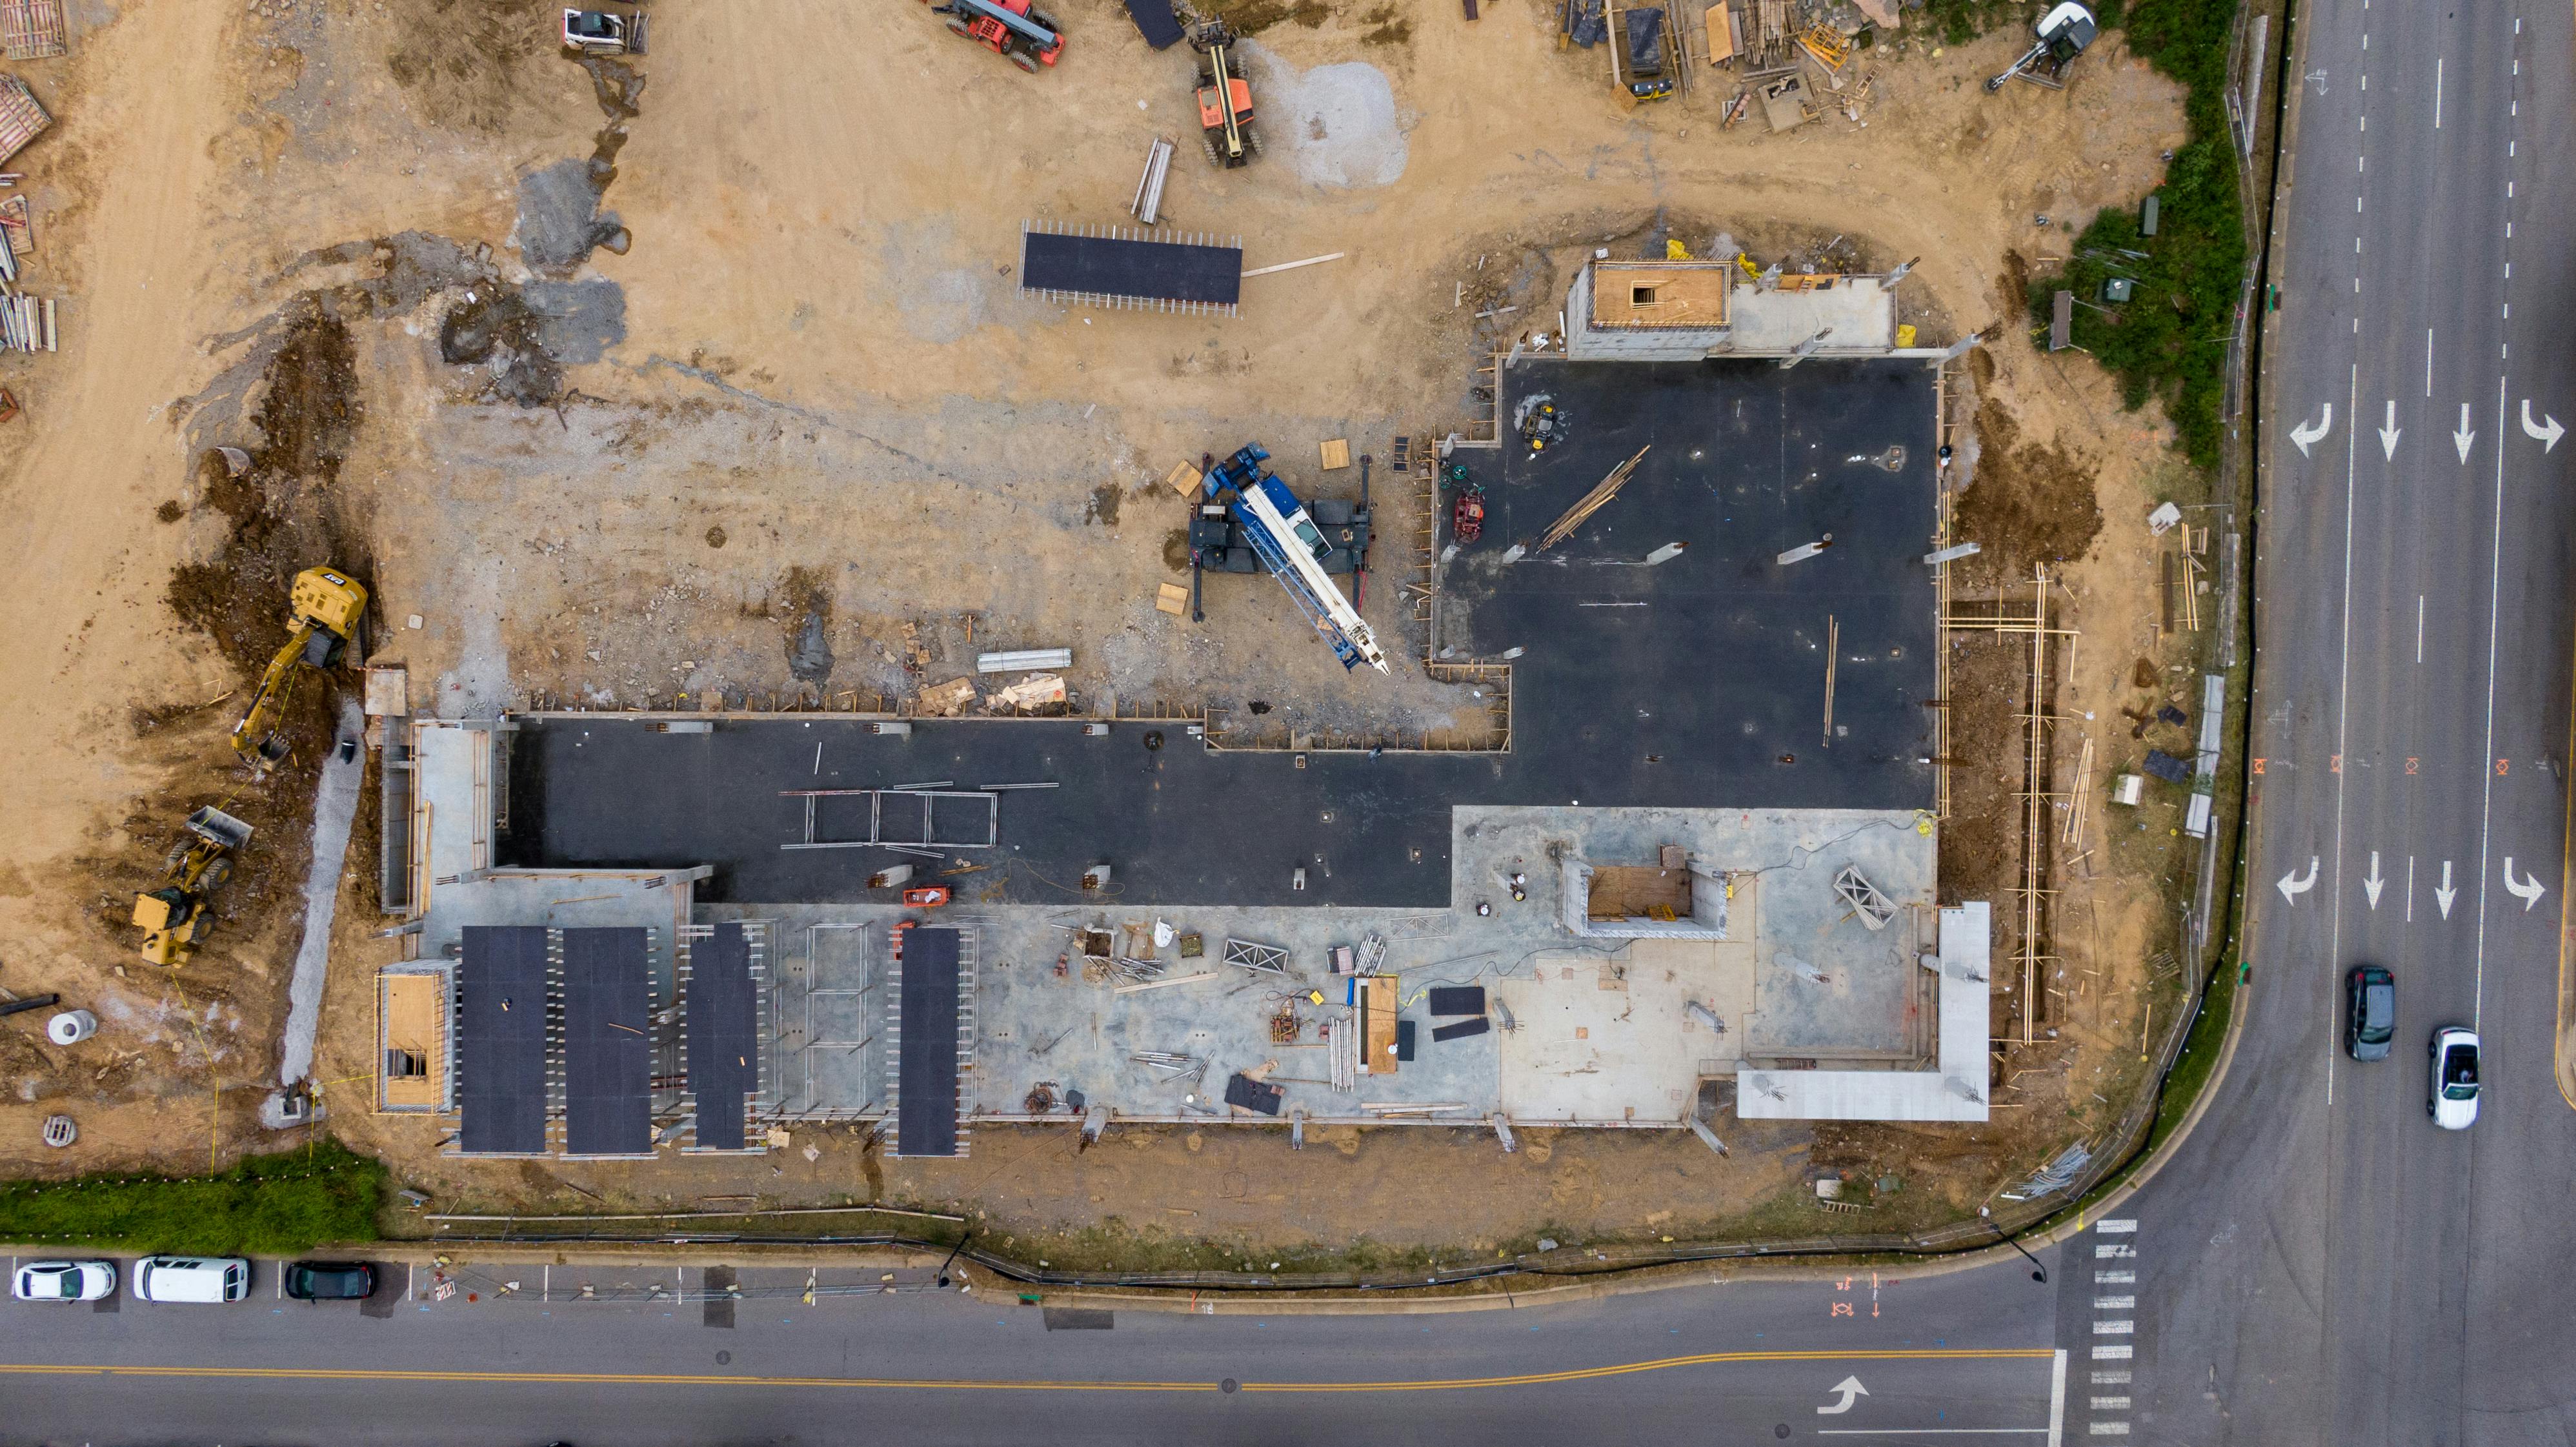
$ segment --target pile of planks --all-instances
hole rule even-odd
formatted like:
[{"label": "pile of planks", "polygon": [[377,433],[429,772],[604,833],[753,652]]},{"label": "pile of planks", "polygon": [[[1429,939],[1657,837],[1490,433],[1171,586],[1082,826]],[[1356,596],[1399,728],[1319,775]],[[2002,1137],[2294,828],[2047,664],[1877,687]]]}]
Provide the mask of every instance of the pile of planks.
[{"label": "pile of planks", "polygon": [[63,56],[68,52],[66,19],[62,0],[0,0],[0,56],[19,61]]}]

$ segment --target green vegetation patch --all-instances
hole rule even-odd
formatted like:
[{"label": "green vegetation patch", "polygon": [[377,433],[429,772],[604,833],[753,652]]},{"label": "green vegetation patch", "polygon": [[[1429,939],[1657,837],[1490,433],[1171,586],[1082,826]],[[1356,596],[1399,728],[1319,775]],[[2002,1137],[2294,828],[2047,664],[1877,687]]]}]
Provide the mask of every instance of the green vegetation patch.
[{"label": "green vegetation patch", "polygon": [[372,1241],[386,1173],[381,1163],[327,1140],[307,1150],[249,1157],[222,1173],[192,1177],[98,1175],[54,1182],[22,1181],[0,1185],[0,1240],[35,1246],[64,1245],[142,1253],[291,1255],[321,1244]]},{"label": "green vegetation patch", "polygon": [[[2236,0],[2137,0],[2125,9],[2128,46],[2186,88],[2187,143],[2175,153],[2157,197],[2160,204],[2158,235],[2145,237],[2135,210],[2103,210],[2081,234],[2061,275],[2032,279],[2027,300],[2035,327],[2048,326],[2055,291],[2071,290],[2077,298],[2070,338],[2118,376],[2126,405],[2134,409],[2159,398],[2178,429],[2182,451],[2196,467],[2215,469],[2221,448],[2226,355],[2247,254],[2241,219],[2236,152],[2222,106]],[[2105,26],[2113,23],[2120,6],[2098,6]],[[2108,296],[2114,281],[2128,284],[2125,300]]]}]

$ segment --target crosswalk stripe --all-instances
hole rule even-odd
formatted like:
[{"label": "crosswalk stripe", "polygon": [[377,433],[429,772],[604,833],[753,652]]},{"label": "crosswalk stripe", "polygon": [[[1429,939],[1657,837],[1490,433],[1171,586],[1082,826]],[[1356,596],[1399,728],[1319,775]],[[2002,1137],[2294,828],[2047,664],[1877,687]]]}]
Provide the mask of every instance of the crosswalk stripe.
[{"label": "crosswalk stripe", "polygon": [[2132,1373],[2126,1370],[2098,1370],[2092,1372],[2090,1376],[2091,1384],[2097,1386],[2128,1386],[2132,1380]]},{"label": "crosswalk stripe", "polygon": [[2097,1285],[2134,1285],[2137,1274],[2132,1270],[2116,1270],[2097,1270],[2094,1275]]},{"label": "crosswalk stripe", "polygon": [[2134,1335],[2134,1321],[2126,1319],[2121,1320],[2097,1320],[2093,1325],[2093,1334],[2098,1335]]},{"label": "crosswalk stripe", "polygon": [[2093,1411],[2127,1411],[2131,1406],[2131,1397],[2123,1395],[2097,1395],[2090,1398]]},{"label": "crosswalk stripe", "polygon": [[2117,1244],[2097,1244],[2095,1251],[2096,1259],[2133,1259],[2137,1256],[2136,1248],[2131,1244],[2121,1243]]},{"label": "crosswalk stripe", "polygon": [[2091,1347],[2090,1357],[2094,1361],[2125,1361],[2133,1358],[2133,1347],[2128,1344],[2097,1344]]},{"label": "crosswalk stripe", "polygon": [[2109,1219],[2097,1222],[2094,1229],[2100,1234],[2111,1235],[2135,1234],[2138,1223],[2133,1219]]},{"label": "crosswalk stripe", "polygon": [[2109,1422],[2097,1421],[2090,1424],[2089,1431],[2092,1436],[2125,1436],[2129,1434],[2129,1424],[2124,1421],[2113,1421]]},{"label": "crosswalk stripe", "polygon": [[2094,1300],[2094,1305],[2097,1310],[2134,1310],[2136,1297],[2123,1295],[2121,1296],[2097,1296]]}]

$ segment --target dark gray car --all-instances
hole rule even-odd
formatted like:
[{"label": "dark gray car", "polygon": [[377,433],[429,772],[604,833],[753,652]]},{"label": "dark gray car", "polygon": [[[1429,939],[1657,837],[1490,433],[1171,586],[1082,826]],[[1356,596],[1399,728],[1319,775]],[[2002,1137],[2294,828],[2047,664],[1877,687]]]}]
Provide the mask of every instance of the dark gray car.
[{"label": "dark gray car", "polygon": [[2372,965],[2356,965],[2347,975],[2346,1047],[2354,1061],[2380,1061],[2388,1057],[2394,1036],[2395,1016],[2395,993],[2393,977],[2387,969]]}]

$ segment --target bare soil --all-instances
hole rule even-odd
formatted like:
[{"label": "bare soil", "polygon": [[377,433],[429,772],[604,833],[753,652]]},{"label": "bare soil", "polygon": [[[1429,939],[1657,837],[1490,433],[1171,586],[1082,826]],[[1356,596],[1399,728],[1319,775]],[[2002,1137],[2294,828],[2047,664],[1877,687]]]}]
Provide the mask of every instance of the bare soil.
[{"label": "bare soil", "polygon": [[[1024,223],[1118,221],[1148,135],[1190,136],[1190,60],[1146,51],[1113,0],[1058,0],[1073,41],[1060,67],[1026,78],[905,6],[859,47],[817,44],[785,0],[658,15],[653,56],[629,66],[559,56],[534,0],[130,0],[27,74],[60,123],[21,158],[41,240],[28,285],[68,300],[61,355],[0,360],[27,413],[0,435],[0,495],[23,524],[1,547],[24,609],[0,642],[0,708],[20,777],[0,867],[0,990],[55,990],[101,1014],[98,1039],[56,1052],[33,1014],[0,1022],[0,1163],[25,1172],[204,1164],[256,1140],[247,1116],[275,1072],[312,786],[299,766],[249,780],[223,745],[243,687],[283,634],[284,584],[299,567],[337,562],[372,586],[372,654],[410,666],[415,706],[456,715],[541,697],[600,706],[912,690],[966,671],[980,647],[1070,646],[1084,703],[1265,702],[1271,726],[1356,733],[1449,727],[1462,700],[1418,669],[1403,576],[1416,499],[1379,467],[1382,549],[1365,609],[1404,660],[1392,682],[1351,681],[1258,579],[1213,581],[1204,627],[1153,611],[1183,506],[1159,481],[1172,462],[1259,437],[1298,485],[1356,491],[1312,462],[1325,438],[1380,457],[1472,414],[1475,359],[1554,322],[1565,278],[1591,246],[1712,248],[1917,264],[1902,305],[1933,336],[2003,323],[1975,380],[1983,458],[1962,528],[1989,530],[1995,575],[2058,557],[2083,641],[2060,709],[2091,712],[2103,763],[2134,751],[2115,710],[2134,658],[2181,661],[2136,590],[2162,426],[2126,413],[2087,362],[2030,349],[2006,255],[2042,256],[2097,206],[2134,204],[2183,133],[2178,93],[2105,36],[2067,92],[1981,92],[2010,38],[1942,52],[1900,39],[1864,56],[1870,99],[1781,137],[1717,123],[1726,77],[1664,106],[1623,106],[1600,51],[1557,51],[1551,3],[1490,3],[1482,19],[1308,0],[1234,7],[1287,105],[1264,116],[1272,152],[1240,172],[1175,166],[1166,225],[1242,237],[1252,266],[1342,251],[1343,260],[1248,281],[1243,315],[1222,320],[1064,308],[1021,296],[1011,275]],[[1507,1242],[1554,1222],[1577,1234],[1709,1227],[1797,1191],[1803,1135],[1715,1158],[1689,1138],[1543,1136],[1508,1161],[1478,1134],[1392,1129],[1291,1156],[1271,1137],[1136,1135],[1074,1160],[1052,1132],[990,1132],[955,1166],[877,1163],[854,1136],[747,1168],[761,1190],[972,1203],[1015,1232],[1297,1241]],[[744,1189],[710,1167],[457,1167],[422,1122],[366,1115],[374,967],[371,796],[343,888],[320,1060],[335,1127],[457,1198],[554,1201],[558,1170],[617,1200]],[[2063,1020],[2108,1067],[2166,910],[2156,891],[2179,863],[2152,810],[2067,872],[2061,915],[2099,922]],[[146,972],[121,917],[189,806],[223,799],[259,827],[209,948],[176,976]],[[2092,1091],[2068,1087],[1957,1141],[1945,1200],[2051,1146]],[[2010,860],[1963,802],[1945,885],[1985,889]],[[1393,119],[1317,100],[1321,68],[1360,65],[1385,81]],[[1831,1138],[1854,1163],[1914,1172],[1941,1150],[1890,1131]],[[34,1145],[37,1122],[60,1109],[83,1127],[71,1152]],[[1352,157],[1398,164],[1391,179],[1307,180]],[[303,692],[293,722],[309,756],[328,697]],[[243,478],[204,461],[217,444],[252,452]]]}]

